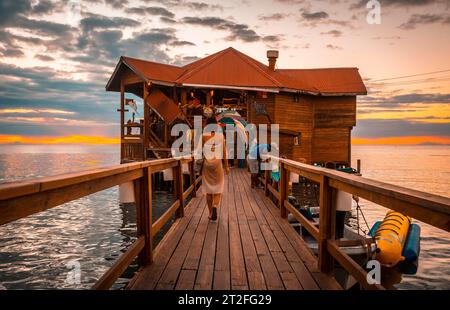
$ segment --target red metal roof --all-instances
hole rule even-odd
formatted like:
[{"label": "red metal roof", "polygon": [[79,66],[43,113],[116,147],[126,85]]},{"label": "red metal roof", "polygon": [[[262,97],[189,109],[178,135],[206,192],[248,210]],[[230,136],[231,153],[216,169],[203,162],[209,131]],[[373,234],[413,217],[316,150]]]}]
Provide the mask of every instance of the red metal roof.
[{"label": "red metal roof", "polygon": [[[164,82],[182,86],[212,87],[217,86],[228,87],[259,88],[272,89],[276,91],[297,91],[315,94],[367,94],[366,89],[357,68],[298,69],[277,69],[273,71],[266,65],[230,47],[226,49],[181,67],[152,62],[126,57],[122,57],[118,67],[123,63],[140,76],[155,83]],[[108,83],[107,90],[115,90],[111,85],[118,70],[116,70]]]}]

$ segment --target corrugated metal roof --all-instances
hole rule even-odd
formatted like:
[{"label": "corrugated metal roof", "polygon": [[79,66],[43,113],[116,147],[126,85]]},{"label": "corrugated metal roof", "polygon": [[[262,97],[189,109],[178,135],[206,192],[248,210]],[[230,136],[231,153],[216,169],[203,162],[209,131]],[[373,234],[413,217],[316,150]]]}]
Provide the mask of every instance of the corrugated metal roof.
[{"label": "corrugated metal roof", "polygon": [[[306,92],[314,94],[366,94],[366,89],[357,68],[297,69],[277,69],[273,71],[266,65],[230,47],[184,66],[180,67],[126,57],[120,59],[137,74],[148,80],[172,83],[180,86],[187,85],[201,85],[259,88],[265,88],[283,91],[284,90]],[[116,90],[109,85],[115,79],[115,75],[120,71],[116,69],[107,86],[107,90]]]}]

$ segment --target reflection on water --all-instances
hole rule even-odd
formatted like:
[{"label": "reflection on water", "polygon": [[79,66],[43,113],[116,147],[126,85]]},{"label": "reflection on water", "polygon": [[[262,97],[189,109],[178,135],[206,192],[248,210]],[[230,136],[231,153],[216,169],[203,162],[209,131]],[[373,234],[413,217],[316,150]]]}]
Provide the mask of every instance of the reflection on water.
[{"label": "reflection on water", "polygon": [[[71,288],[83,289],[90,288],[109,268],[119,256],[136,239],[136,209],[134,204],[118,204],[118,186],[76,200],[57,207],[2,226],[0,226],[0,288],[13,289]],[[12,146],[0,146],[0,182],[16,180],[33,177],[57,174],[108,165],[113,165],[119,163],[119,153],[116,146],[96,148],[92,147],[69,150],[73,153],[62,153],[67,148],[59,146],[40,147]],[[154,195],[154,210],[153,215],[155,219],[161,215],[173,201],[173,195],[157,191]],[[135,261],[112,288],[123,288],[138,268]],[[81,274],[81,284],[73,283],[71,275],[75,261],[79,263]],[[36,152],[48,151],[46,153],[31,153]],[[159,240],[159,235],[154,239]]]},{"label": "reflection on water", "polygon": [[[89,288],[113,263],[134,239],[136,231],[135,208],[132,204],[120,205],[118,201],[118,191],[116,186],[52,209],[28,217],[0,227],[0,288],[14,289],[49,288]],[[353,159],[362,159],[363,176],[446,196],[450,191],[450,149],[446,147],[404,147],[378,146],[374,147],[358,146],[353,148]],[[16,180],[32,177],[50,175],[114,164],[119,162],[119,146],[97,147],[38,146],[0,146],[0,182]],[[421,223],[422,231],[421,251],[419,268],[416,275],[402,275],[402,282],[394,287],[402,289],[450,289],[450,245],[448,233]],[[154,218],[159,217],[173,201],[173,195],[163,191],[155,191],[154,196]],[[384,217],[386,209],[365,201],[361,201],[361,206],[370,225]],[[66,281],[70,269],[67,264],[74,260],[79,261],[81,269],[81,284],[72,284]],[[113,288],[122,288],[131,277],[137,266],[133,264]],[[355,225],[356,212],[349,221]],[[365,225],[361,220],[361,228]]]}]

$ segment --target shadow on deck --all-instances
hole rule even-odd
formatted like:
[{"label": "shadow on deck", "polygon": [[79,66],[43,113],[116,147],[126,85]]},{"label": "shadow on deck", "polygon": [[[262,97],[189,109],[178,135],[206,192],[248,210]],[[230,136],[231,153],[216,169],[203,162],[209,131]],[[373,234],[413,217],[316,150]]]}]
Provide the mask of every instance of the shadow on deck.
[{"label": "shadow on deck", "polygon": [[152,264],[142,268],[129,285],[129,289],[174,289],[185,290],[198,289],[213,290],[224,289],[278,290],[291,289],[297,290],[306,289],[341,289],[334,278],[318,271],[317,259],[288,222],[280,217],[280,210],[265,196],[263,190],[251,190],[249,174],[245,170],[235,168],[225,182],[226,189],[224,193],[216,222],[209,221],[205,197],[200,188],[197,197],[192,199],[185,210],[185,216],[177,220],[160,243]]}]

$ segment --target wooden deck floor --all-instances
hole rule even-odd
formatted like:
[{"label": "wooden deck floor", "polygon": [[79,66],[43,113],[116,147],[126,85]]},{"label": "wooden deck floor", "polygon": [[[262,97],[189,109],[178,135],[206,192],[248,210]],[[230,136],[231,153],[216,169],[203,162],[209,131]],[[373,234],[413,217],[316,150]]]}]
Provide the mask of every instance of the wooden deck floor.
[{"label": "wooden deck floor", "polygon": [[299,236],[285,220],[280,218],[279,210],[264,194],[262,190],[251,190],[249,176],[245,170],[234,168],[226,181],[226,188],[219,211],[218,220],[214,222],[208,220],[208,212],[204,195],[199,192],[186,208],[184,217],[175,222],[158,246],[153,264],[142,269],[130,284],[130,289],[175,289],[179,290],[204,289],[250,289],[289,290],[314,289],[340,289],[335,279],[318,271],[316,259]]}]

